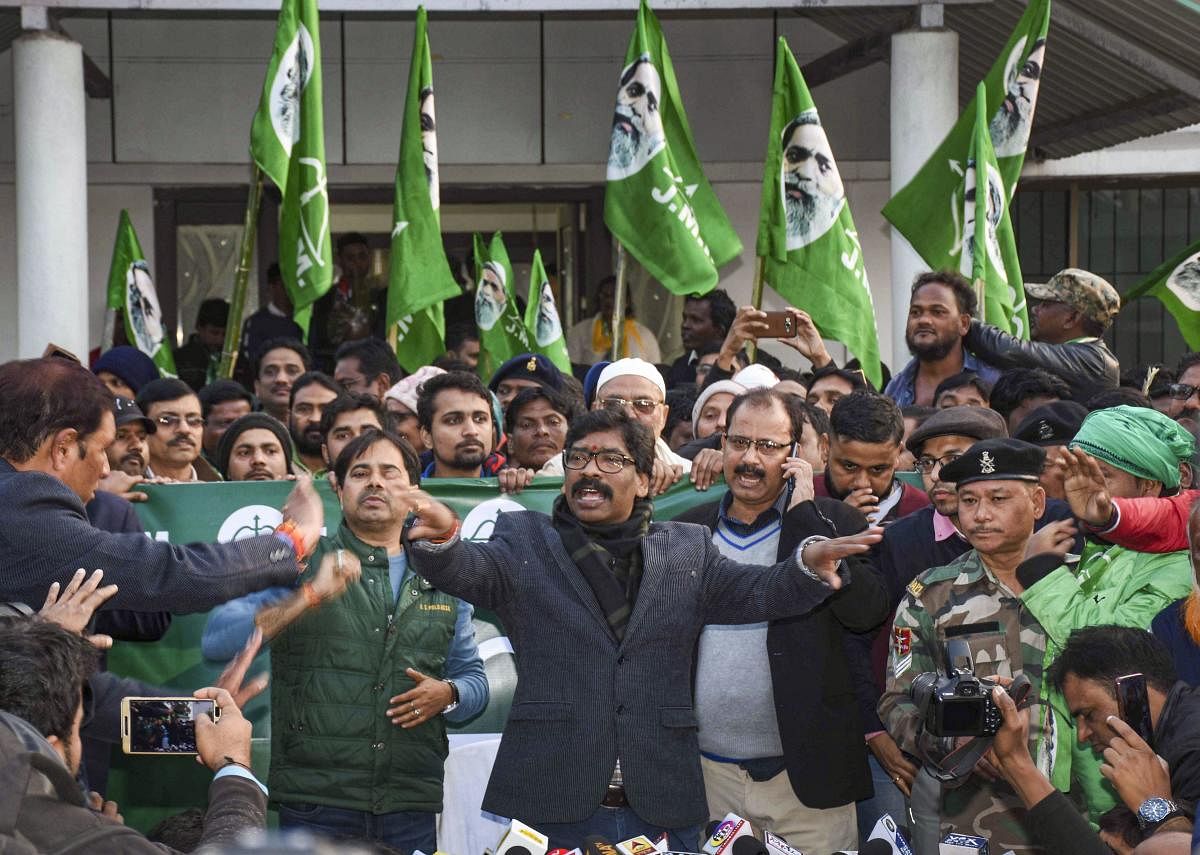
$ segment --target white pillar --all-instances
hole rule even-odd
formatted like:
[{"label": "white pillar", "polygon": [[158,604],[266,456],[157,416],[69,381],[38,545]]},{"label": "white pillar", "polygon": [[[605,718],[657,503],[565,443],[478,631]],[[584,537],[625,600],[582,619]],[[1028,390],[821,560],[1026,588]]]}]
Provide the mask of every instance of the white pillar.
[{"label": "white pillar", "polygon": [[[944,138],[958,117],[958,33],[943,29],[905,31],[895,34],[891,39],[890,118],[890,182],[893,195],[908,183]],[[915,276],[929,267],[893,227],[891,231],[892,337],[892,371],[899,371],[910,357],[905,344],[905,330],[911,284]]]},{"label": "white pillar", "polygon": [[86,132],[82,53],[81,45],[50,30],[31,31],[14,40],[13,51],[18,297],[18,349],[22,357],[40,356],[48,341],[61,345],[85,360],[89,349],[88,316]]}]

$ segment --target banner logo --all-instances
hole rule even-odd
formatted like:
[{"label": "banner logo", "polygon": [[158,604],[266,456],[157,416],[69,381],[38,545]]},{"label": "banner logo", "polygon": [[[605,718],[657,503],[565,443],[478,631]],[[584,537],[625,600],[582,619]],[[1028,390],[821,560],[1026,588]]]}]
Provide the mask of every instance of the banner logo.
[{"label": "banner logo", "polygon": [[1168,277],[1166,283],[1171,292],[1176,296],[1185,307],[1193,311],[1200,311],[1200,253],[1196,253],[1187,259],[1174,269]]},{"label": "banner logo", "polygon": [[489,540],[493,533],[496,521],[501,513],[527,510],[525,507],[510,499],[501,497],[482,502],[471,509],[463,521],[461,530],[463,539],[469,541],[476,542]]},{"label": "banner logo", "polygon": [[220,526],[217,536],[218,542],[226,543],[272,533],[282,521],[282,514],[278,509],[264,505],[249,505],[238,509],[229,515]]},{"label": "banner logo", "polygon": [[301,131],[300,119],[301,95],[311,76],[315,51],[311,35],[301,23],[291,43],[281,56],[270,91],[270,114],[273,130],[283,150],[290,156],[293,145],[300,139]]},{"label": "banner logo", "polygon": [[786,246],[789,251],[801,248],[823,236],[836,222],[844,203],[844,187],[816,109],[804,111],[787,125],[781,136],[782,155],[781,164],[782,193],[786,223]]},{"label": "banner logo", "polygon": [[662,93],[661,76],[648,54],[643,54],[621,72],[613,121],[609,158],[606,178],[610,181],[627,178],[641,171],[652,158],[667,146],[660,109]]},{"label": "banner logo", "polygon": [[1024,155],[1027,146],[1038,95],[1045,50],[1045,39],[1037,39],[1027,57],[1020,61],[1028,38],[1024,36],[1018,39],[1006,63],[1005,74],[1006,94],[999,107],[989,124],[989,132],[997,158]]},{"label": "banner logo", "polygon": [[506,279],[506,272],[502,264],[492,261],[487,261],[482,265],[475,303],[475,314],[477,324],[482,331],[489,331],[503,315],[507,304]]},{"label": "banner logo", "polygon": [[136,344],[139,350],[148,355],[154,355],[162,346],[164,335],[161,319],[161,312],[147,264],[143,259],[131,263],[126,275],[127,294],[126,299],[127,310]]}]

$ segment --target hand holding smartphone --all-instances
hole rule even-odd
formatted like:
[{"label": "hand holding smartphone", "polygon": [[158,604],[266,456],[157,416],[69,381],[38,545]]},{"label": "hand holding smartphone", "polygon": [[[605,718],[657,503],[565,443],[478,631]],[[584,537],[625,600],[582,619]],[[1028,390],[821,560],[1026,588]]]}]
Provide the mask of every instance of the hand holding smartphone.
[{"label": "hand holding smartphone", "polygon": [[1153,749],[1153,730],[1145,678],[1140,672],[1115,678],[1115,688],[1120,718],[1126,723]]},{"label": "hand holding smartphone", "polygon": [[125,754],[197,754],[195,723],[197,717],[207,715],[215,721],[220,719],[220,709],[212,700],[199,700],[189,697],[124,697],[121,703],[122,748]]}]

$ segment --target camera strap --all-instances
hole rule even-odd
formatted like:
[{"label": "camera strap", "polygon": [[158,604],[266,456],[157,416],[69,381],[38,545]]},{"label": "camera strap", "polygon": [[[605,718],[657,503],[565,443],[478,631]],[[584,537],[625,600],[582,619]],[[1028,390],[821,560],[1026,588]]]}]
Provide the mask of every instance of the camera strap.
[{"label": "camera strap", "polygon": [[[943,784],[953,786],[960,784],[966,779],[979,761],[990,748],[994,740],[994,735],[976,736],[969,742],[945,755],[941,761],[930,761],[925,766],[931,776]],[[1018,711],[1026,707],[1031,684],[1028,678],[1022,674],[1015,678],[1010,687],[1006,690],[1013,699]]]}]

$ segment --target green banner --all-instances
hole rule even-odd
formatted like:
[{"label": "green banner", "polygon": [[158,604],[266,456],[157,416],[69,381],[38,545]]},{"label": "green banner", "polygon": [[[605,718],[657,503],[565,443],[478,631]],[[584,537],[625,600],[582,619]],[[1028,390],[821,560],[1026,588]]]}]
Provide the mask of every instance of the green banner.
[{"label": "green banner", "polygon": [[[155,362],[161,373],[167,376],[175,376],[175,368],[171,346],[163,324],[164,320],[148,265],[127,210],[122,209],[116,234],[107,287],[107,307],[110,311],[105,324],[114,324],[116,312],[121,312],[126,339]],[[110,325],[104,335],[105,347],[112,347],[113,331]]]},{"label": "green banner", "polygon": [[[279,511],[293,485],[284,481],[271,482],[201,483],[144,486],[150,500],[134,506],[149,538],[175,544],[232,541],[271,532],[283,520]],[[169,814],[205,804],[210,774],[190,757],[124,756],[118,747],[114,752],[107,797],[120,803],[128,825],[145,830]],[[226,663],[204,660],[199,645],[209,614],[176,615],[165,638],[153,643],[116,642],[108,655],[108,669],[186,695],[215,681]],[[462,536],[475,542],[489,539],[499,513],[526,510],[548,512],[561,491],[562,479],[541,477],[518,495],[499,495],[495,479],[428,479],[421,487],[454,509],[463,521]],[[499,621],[491,612],[476,610],[475,630],[489,683],[489,707],[468,723],[450,726],[451,733],[500,733],[504,728],[517,678],[514,659]],[[699,493],[685,480],[654,500],[656,520],[670,519],[698,505],[720,499],[724,485]],[[264,781],[269,763],[270,734],[269,689],[247,705],[246,714],[254,724],[254,766]],[[340,506],[326,480],[315,482],[325,505],[327,532],[340,523]],[[256,659],[251,674],[269,669],[269,650]]]},{"label": "green banner", "polygon": [[1156,296],[1175,318],[1181,333],[1190,348],[1194,350],[1200,349],[1200,240],[1197,240],[1154,270],[1146,279],[1122,296],[1122,305],[1126,305],[1133,300],[1145,296]]},{"label": "green banner", "polygon": [[561,371],[570,373],[572,369],[565,338],[553,291],[540,254],[540,250],[535,249],[531,266],[525,324],[532,348],[549,358]]}]

